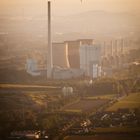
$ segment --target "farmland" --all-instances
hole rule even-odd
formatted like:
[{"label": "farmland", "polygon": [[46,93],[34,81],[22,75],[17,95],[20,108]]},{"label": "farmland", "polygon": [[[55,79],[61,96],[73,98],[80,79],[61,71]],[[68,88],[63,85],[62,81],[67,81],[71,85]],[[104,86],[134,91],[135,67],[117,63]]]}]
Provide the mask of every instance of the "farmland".
[{"label": "farmland", "polygon": [[104,95],[98,95],[86,97],[88,99],[112,99],[116,97],[116,95],[114,94],[108,94]]},{"label": "farmland", "polygon": [[[82,122],[78,124],[78,123],[73,126],[69,131],[68,135],[63,139],[66,140],[98,140],[119,140],[117,139],[124,140],[137,140],[139,139],[139,135],[140,129],[139,112],[137,112],[136,108],[139,109],[140,105],[140,94],[138,93],[132,93],[127,96],[123,96],[119,98],[115,102],[114,104],[110,104],[108,108],[106,105],[106,109],[104,111],[100,111],[96,110],[96,113],[92,114],[89,118],[90,122],[89,126],[84,127],[80,125]],[[86,97],[86,99],[96,101],[94,100],[98,100],[98,103],[95,104],[98,106],[99,101],[103,100],[112,99],[116,96],[113,95],[104,95],[100,96]],[[130,110],[133,109],[133,112]],[[123,109],[121,110],[118,109]]]},{"label": "farmland", "polygon": [[74,111],[75,113],[75,111],[79,112],[88,113],[94,111],[100,107],[105,104],[110,100],[107,99],[82,99],[78,101],[77,102],[70,105],[65,106],[65,107],[61,110],[66,111],[70,112],[68,111],[73,112]]},{"label": "farmland", "polygon": [[[66,140],[77,139],[90,139],[95,140],[97,139],[102,140],[102,134],[112,133],[112,131],[114,135],[117,135],[116,131],[120,130],[121,132],[126,130],[128,132],[133,130],[124,129],[121,127],[133,126],[139,129],[135,122],[139,122],[137,118],[133,119],[133,114],[129,113],[129,118],[126,117],[125,121],[120,119],[125,113],[118,116],[117,111],[114,115],[106,113],[104,109],[112,107],[113,103],[116,102],[118,95],[110,92],[107,92],[111,94],[95,94],[95,91],[93,92],[92,88],[87,86],[76,84],[73,86],[74,83],[69,84],[65,81],[61,82],[56,82],[53,84],[47,83],[49,84],[32,84],[34,85],[28,84],[0,84],[0,95],[1,93],[0,102],[0,110],[1,118],[0,118],[2,126],[5,126],[5,124],[9,124],[9,129],[5,128],[1,133],[1,134],[5,132],[5,129],[8,132],[14,129],[18,130],[25,129],[25,130],[30,129],[42,128],[49,131],[49,134],[54,136],[57,135],[60,137],[64,134],[68,135],[70,137],[66,137]],[[132,93],[128,96],[122,96],[123,98],[118,99],[118,103],[122,101],[126,102],[126,100],[132,103],[132,102],[139,103],[139,94]],[[67,85],[72,86],[74,90],[74,94],[69,94],[65,96],[62,91],[62,87]],[[85,119],[89,119],[91,123],[87,128],[89,133],[85,133],[85,128],[82,127],[81,124],[83,121],[88,121]],[[104,136],[104,138],[110,140],[113,135],[109,136]],[[101,135],[97,137],[95,135],[91,136],[87,136],[94,133]],[[107,114],[107,117],[101,121],[101,119]],[[129,124],[129,119],[132,119],[131,124]],[[115,121],[116,117],[118,117],[119,121]],[[72,136],[79,132],[78,136]],[[110,127],[110,123],[114,127],[114,128]],[[138,130],[134,129],[134,133]],[[127,140],[132,140],[127,137]],[[86,92],[91,91],[89,94]],[[6,120],[10,120],[7,123]],[[37,127],[36,124],[40,124]],[[135,115],[139,117],[136,113]],[[84,133],[86,136],[83,136]],[[119,139],[119,136],[116,138]],[[118,128],[121,125],[119,129]]]},{"label": "farmland", "polygon": [[98,135],[94,136],[69,136],[64,138],[64,140],[139,140],[139,136],[135,136],[129,135],[131,136],[127,135],[128,136],[124,135]]},{"label": "farmland", "polygon": [[1,110],[5,110],[6,108],[6,111],[11,110],[19,109],[23,108],[23,104],[24,106],[24,108],[27,109],[32,108],[32,109],[40,107],[45,106],[46,102],[51,101],[52,101],[56,100],[61,93],[61,89],[59,87],[47,86],[34,85],[10,84],[0,84],[0,108]]},{"label": "farmland", "polygon": [[140,93],[132,93],[134,94],[129,94],[131,95],[127,96],[120,100],[112,106],[107,109],[107,111],[117,111],[118,109],[127,108],[132,109],[136,108],[140,108]]}]

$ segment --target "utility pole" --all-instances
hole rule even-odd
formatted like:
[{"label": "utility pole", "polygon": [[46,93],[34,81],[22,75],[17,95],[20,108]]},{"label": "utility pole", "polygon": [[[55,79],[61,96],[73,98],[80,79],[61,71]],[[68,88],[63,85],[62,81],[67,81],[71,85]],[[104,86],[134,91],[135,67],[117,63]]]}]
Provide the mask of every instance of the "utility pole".
[{"label": "utility pole", "polygon": [[113,41],[111,39],[111,56],[113,56]]},{"label": "utility pole", "polygon": [[124,52],[124,41],[125,40],[121,39],[121,54],[125,53]]},{"label": "utility pole", "polygon": [[115,54],[117,57],[118,53],[118,40],[115,40]]},{"label": "utility pole", "polygon": [[104,48],[104,58],[106,55],[106,42],[104,40],[104,46],[103,44]]},{"label": "utility pole", "polygon": [[52,45],[51,30],[51,2],[52,1],[48,0],[48,41],[47,56],[47,78],[50,79],[52,78],[52,71],[53,67],[52,52]]}]

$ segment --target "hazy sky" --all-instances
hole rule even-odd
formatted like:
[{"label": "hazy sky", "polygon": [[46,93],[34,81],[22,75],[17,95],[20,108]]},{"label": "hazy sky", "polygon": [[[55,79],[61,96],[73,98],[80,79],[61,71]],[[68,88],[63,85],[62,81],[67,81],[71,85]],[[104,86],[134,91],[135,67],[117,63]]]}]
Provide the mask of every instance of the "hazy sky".
[{"label": "hazy sky", "polygon": [[[86,11],[95,10],[100,10],[118,12],[127,11],[132,12],[130,11],[140,12],[140,0],[83,0],[83,3],[81,4],[80,0],[51,0],[53,1],[52,6],[53,4],[53,14],[56,15],[64,15],[77,13]],[[45,8],[45,1],[48,1],[46,0],[0,0],[0,12],[3,13],[9,13],[14,12],[15,14],[15,10],[17,12],[25,11],[25,13],[33,14],[42,13]]]}]

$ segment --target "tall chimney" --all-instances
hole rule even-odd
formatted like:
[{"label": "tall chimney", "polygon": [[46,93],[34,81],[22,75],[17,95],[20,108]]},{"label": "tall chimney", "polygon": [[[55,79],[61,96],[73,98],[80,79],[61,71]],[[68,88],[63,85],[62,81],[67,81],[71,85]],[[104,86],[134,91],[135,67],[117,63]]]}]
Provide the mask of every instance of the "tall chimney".
[{"label": "tall chimney", "polygon": [[47,56],[47,78],[50,79],[52,78],[52,70],[53,66],[52,53],[52,46],[51,31],[51,1],[48,1],[48,41]]}]

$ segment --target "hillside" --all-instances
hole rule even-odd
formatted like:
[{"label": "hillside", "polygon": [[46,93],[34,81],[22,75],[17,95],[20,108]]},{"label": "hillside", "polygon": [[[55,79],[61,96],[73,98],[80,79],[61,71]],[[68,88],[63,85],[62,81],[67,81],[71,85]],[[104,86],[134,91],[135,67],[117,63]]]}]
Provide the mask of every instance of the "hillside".
[{"label": "hillside", "polygon": [[[70,15],[66,17],[64,16],[53,16],[52,19],[53,35],[53,39],[54,41],[58,41],[70,39],[73,39],[73,37],[80,38],[86,38],[90,37],[93,38],[97,36],[95,35],[116,36],[120,36],[127,35],[132,33],[139,33],[140,17],[138,13],[117,13],[102,11],[90,11],[86,12],[73,15]],[[23,37],[27,40],[29,36],[32,36],[32,39],[46,39],[46,34],[45,29],[47,32],[46,23],[46,19],[47,19],[46,15],[41,15],[32,17],[30,14],[30,16],[26,15],[26,16],[21,15],[15,16],[2,16],[0,17],[1,21],[0,26],[0,32],[11,33],[18,38],[18,36]],[[73,36],[70,35],[73,34]]]}]

